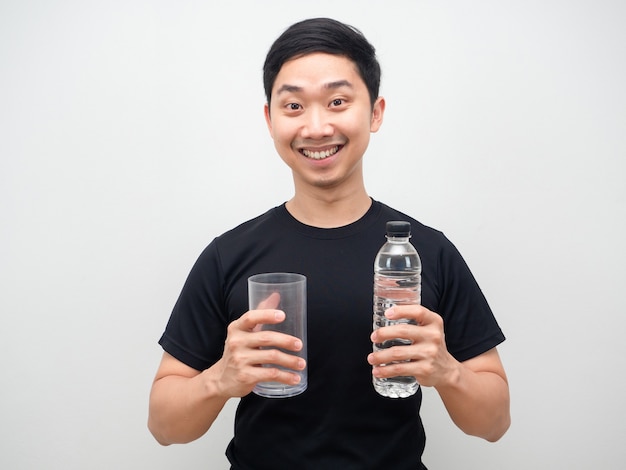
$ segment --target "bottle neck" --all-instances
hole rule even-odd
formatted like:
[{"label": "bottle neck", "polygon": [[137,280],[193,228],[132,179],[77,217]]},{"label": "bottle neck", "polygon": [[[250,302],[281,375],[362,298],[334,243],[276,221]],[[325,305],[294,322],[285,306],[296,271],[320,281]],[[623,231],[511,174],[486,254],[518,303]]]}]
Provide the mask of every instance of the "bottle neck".
[{"label": "bottle neck", "polygon": [[386,237],[389,243],[405,243],[409,242],[410,236],[406,237],[394,236],[388,236]]}]

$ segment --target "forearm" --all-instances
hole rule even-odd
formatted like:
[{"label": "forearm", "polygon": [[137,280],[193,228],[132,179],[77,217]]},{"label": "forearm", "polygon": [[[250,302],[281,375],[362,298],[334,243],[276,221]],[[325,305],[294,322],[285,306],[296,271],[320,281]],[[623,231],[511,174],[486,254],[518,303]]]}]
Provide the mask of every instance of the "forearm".
[{"label": "forearm", "polygon": [[450,416],[457,426],[466,433],[483,438],[491,442],[496,441],[502,437],[510,425],[510,403],[508,383],[504,374],[491,371],[475,371],[460,363],[451,381],[436,388]]},{"label": "forearm", "polygon": [[182,376],[171,375],[160,378],[154,382],[150,396],[148,427],[155,438],[162,445],[191,442],[206,433],[226,403],[227,399],[216,394],[215,389],[202,373],[190,378]]}]

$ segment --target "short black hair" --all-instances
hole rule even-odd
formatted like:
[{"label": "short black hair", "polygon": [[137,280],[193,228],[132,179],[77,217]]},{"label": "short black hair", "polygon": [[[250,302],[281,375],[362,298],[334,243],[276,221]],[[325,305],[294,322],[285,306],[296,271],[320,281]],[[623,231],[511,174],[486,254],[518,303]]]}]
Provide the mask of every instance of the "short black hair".
[{"label": "short black hair", "polygon": [[359,30],[351,26],[330,18],[312,18],[295,23],[283,32],[272,45],[267,55],[263,68],[263,76],[264,88],[268,105],[271,100],[271,92],[277,76],[285,62],[311,53],[320,52],[347,57],[355,63],[359,74],[363,80],[368,90],[372,106],[378,97],[380,84],[381,70],[374,48]]}]

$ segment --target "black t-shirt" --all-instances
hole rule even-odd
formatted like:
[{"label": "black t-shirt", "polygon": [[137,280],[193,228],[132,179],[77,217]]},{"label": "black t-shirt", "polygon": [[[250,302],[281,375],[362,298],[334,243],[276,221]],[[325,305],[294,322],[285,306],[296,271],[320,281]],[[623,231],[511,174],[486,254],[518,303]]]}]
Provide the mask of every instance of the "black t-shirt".
[{"label": "black t-shirt", "polygon": [[189,275],[160,342],[165,351],[196,370],[205,370],[222,356],[227,325],[248,310],[247,277],[264,272],[295,272],[307,276],[308,340],[308,389],[299,396],[281,399],[260,397],[252,393],[242,398],[236,412],[234,438],[226,450],[233,469],[257,470],[272,469],[420,469],[425,437],[420,417],[421,391],[407,399],[388,399],[377,394],[372,387],[371,367],[366,359],[371,350],[373,263],[377,252],[385,241],[385,223],[390,220],[406,220],[411,223],[413,243],[422,260],[422,304],[443,317],[448,350],[459,361],[470,359],[498,345],[504,337],[478,285],[460,254],[444,235],[375,200],[367,213],[357,221],[341,228],[323,229],[304,225],[290,215],[284,204],[218,237],[203,251]]}]

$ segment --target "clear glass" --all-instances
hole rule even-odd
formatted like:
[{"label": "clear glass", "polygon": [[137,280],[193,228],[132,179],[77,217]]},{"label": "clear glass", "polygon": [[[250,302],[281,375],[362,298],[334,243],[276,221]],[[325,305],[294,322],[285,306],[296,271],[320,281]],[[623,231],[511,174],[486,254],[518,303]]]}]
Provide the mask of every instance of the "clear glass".
[{"label": "clear glass", "polygon": [[[273,330],[299,338],[303,344],[301,351],[283,351],[307,360],[307,340],[306,336],[307,324],[306,277],[300,274],[290,273],[264,273],[251,276],[248,280],[249,309],[256,309],[260,303],[268,298],[272,294],[277,292],[280,296],[280,302],[277,308],[285,312],[285,320],[277,324],[262,324],[262,330]],[[306,390],[308,383],[307,367],[301,371],[291,371],[300,375],[300,382],[295,385],[289,385],[278,382],[262,382],[257,384],[253,391],[257,395],[270,398],[282,398],[294,396],[300,394]],[[263,367],[280,367],[272,364],[267,364]]]}]

